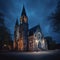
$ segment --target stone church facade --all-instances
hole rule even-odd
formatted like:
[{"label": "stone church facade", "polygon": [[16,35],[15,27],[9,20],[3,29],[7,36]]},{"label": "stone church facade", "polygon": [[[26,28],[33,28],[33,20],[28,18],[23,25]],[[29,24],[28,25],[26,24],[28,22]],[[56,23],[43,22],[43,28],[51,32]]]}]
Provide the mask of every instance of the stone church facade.
[{"label": "stone church facade", "polygon": [[23,6],[23,8],[20,19],[20,24],[19,24],[17,19],[16,22],[14,32],[14,39],[13,46],[14,50],[21,51],[34,51],[47,50],[47,45],[46,41],[43,36],[40,26],[41,25],[38,25],[30,29],[29,30],[28,22],[28,18],[26,14],[25,8]]}]

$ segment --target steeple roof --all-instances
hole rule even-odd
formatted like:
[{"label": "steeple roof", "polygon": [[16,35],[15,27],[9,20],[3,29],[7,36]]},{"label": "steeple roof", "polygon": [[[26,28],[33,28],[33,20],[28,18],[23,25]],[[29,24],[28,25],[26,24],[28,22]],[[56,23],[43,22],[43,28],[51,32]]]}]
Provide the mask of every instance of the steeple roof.
[{"label": "steeple roof", "polygon": [[24,5],[23,4],[23,8],[22,11],[21,16],[25,15],[26,17],[26,13]]},{"label": "steeple roof", "polygon": [[35,33],[38,28],[41,33],[41,30],[40,25],[37,25],[35,26],[29,30],[29,36],[33,35],[34,33],[34,31]]}]

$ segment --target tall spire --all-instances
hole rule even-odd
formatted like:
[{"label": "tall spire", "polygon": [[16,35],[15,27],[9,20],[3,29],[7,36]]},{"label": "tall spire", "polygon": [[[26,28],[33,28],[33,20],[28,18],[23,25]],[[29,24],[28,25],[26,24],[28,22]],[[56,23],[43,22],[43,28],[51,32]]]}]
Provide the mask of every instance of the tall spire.
[{"label": "tall spire", "polygon": [[22,12],[21,16],[25,15],[26,17],[26,13],[24,5],[23,6]]}]

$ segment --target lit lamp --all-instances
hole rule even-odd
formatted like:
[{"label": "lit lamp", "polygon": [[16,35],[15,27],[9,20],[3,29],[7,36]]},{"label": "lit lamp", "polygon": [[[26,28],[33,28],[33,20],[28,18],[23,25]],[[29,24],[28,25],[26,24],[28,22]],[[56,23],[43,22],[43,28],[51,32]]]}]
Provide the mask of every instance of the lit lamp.
[{"label": "lit lamp", "polygon": [[38,44],[38,40],[36,40],[37,45]]},{"label": "lit lamp", "polygon": [[36,44],[36,51],[38,51],[38,40],[35,40]]},{"label": "lit lamp", "polygon": [[44,45],[44,40],[42,42]]}]

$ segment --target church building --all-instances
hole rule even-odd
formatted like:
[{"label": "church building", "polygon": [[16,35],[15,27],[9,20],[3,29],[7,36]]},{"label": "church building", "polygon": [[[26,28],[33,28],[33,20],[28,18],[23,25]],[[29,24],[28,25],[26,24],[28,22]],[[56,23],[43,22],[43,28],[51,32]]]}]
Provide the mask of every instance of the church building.
[{"label": "church building", "polygon": [[14,32],[14,39],[13,46],[14,50],[21,51],[34,51],[47,50],[47,45],[46,40],[45,40],[41,30],[40,25],[38,25],[34,27],[33,26],[30,30],[28,24],[28,18],[26,14],[26,12],[24,6],[23,7],[23,8],[20,19],[20,24],[19,24],[17,19],[16,22]]}]

